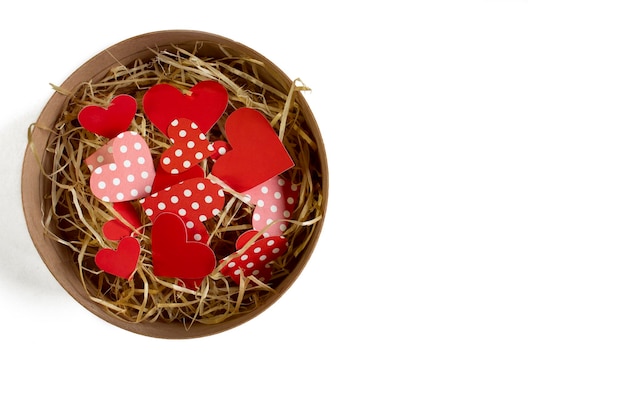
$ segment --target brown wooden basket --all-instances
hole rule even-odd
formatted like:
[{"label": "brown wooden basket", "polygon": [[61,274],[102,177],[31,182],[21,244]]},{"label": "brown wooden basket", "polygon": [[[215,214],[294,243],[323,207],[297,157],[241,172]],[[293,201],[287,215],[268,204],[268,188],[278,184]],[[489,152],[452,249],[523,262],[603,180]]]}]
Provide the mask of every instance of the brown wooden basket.
[{"label": "brown wooden basket", "polygon": [[[225,320],[216,324],[193,323],[189,325],[173,322],[129,322],[113,315],[90,297],[77,273],[75,258],[69,249],[45,234],[42,222],[45,210],[49,207],[44,200],[44,195],[50,191],[50,182],[45,175],[52,166],[52,155],[47,149],[48,143],[54,134],[54,127],[67,103],[67,95],[56,91],[45,106],[31,131],[30,144],[24,156],[22,176],[22,191],[23,207],[29,233],[41,257],[54,277],[71,296],[92,313],[106,321],[121,328],[147,336],[176,339],[207,336],[230,329],[248,321],[273,304],[293,283],[302,271],[314,250],[322,228],[323,218],[316,222],[306,245],[288,274],[274,287],[275,293],[270,295],[254,310]],[[115,67],[130,64],[138,59],[148,59],[154,55],[154,50],[193,49],[197,56],[221,58],[232,51],[264,63],[257,74],[265,83],[287,94],[294,82],[266,58],[250,48],[226,38],[205,32],[177,30],[147,33],[118,43],[96,55],[81,66],[60,85],[59,90],[72,91],[85,82],[99,82]],[[299,105],[307,127],[316,146],[317,165],[321,172],[320,195],[322,210],[326,209],[328,189],[328,170],[324,146],[315,118],[301,93],[296,91],[294,100]]]}]

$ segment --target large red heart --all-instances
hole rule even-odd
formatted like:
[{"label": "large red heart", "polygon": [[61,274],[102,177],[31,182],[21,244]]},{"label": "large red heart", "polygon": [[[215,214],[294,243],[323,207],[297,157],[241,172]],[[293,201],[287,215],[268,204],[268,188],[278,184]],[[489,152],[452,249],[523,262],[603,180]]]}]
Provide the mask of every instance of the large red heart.
[{"label": "large red heart", "polygon": [[140,253],[140,244],[138,240],[132,237],[126,237],[119,242],[117,250],[105,248],[100,250],[96,253],[95,260],[96,265],[102,270],[108,273],[128,280],[135,270]]},{"label": "large red heart", "polygon": [[176,119],[183,118],[189,119],[196,123],[202,132],[207,133],[222,115],[228,103],[228,92],[221,84],[215,81],[201,81],[191,88],[188,95],[184,94],[176,88],[168,84],[159,84],[152,87],[146,92],[143,98],[143,108],[147,118],[165,135],[171,122]]},{"label": "large red heart", "polygon": [[80,111],[78,115],[78,121],[83,127],[91,132],[107,138],[112,138],[127,130],[131,123],[135,115],[137,106],[136,101],[131,95],[117,95],[106,108],[94,105],[87,106]]},{"label": "large red heart", "polygon": [[232,113],[225,122],[225,130],[228,141],[232,149],[216,160],[211,173],[236,191],[242,193],[268,180],[293,167],[294,163],[274,130],[263,114],[253,109],[247,108],[240,108]]},{"label": "large red heart", "polygon": [[157,277],[178,278],[186,280],[199,280],[210,274],[215,267],[216,259],[213,251],[208,245],[193,241],[187,241],[187,229],[185,223],[178,215],[171,213],[161,213],[154,222],[152,229],[152,257],[154,272]]}]

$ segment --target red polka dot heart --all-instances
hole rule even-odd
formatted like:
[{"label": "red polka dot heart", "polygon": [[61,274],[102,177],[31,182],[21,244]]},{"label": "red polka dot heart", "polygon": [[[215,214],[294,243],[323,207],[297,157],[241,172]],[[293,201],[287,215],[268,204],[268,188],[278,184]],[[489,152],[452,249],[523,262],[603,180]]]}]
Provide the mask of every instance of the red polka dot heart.
[{"label": "red polka dot heart", "polygon": [[[143,213],[151,222],[157,236],[151,236],[154,272],[158,276],[178,279],[192,289],[215,270],[217,262],[208,244],[209,236],[205,222],[220,216],[228,193],[234,193],[254,208],[251,220],[252,230],[244,233],[236,243],[236,250],[220,260],[221,272],[238,284],[242,277],[252,276],[263,283],[271,278],[270,262],[286,252],[287,242],[283,235],[292,216],[299,194],[299,188],[280,175],[295,165],[272,127],[262,113],[248,108],[237,109],[225,118],[226,141],[210,141],[207,134],[223,115],[228,104],[228,95],[225,88],[217,81],[202,81],[185,93],[167,84],[155,85],[144,94],[143,105],[146,117],[169,138],[170,146],[158,154],[157,167],[145,139],[134,131],[128,130],[136,113],[136,102],[131,96],[121,95],[113,99],[108,107],[88,105],[79,112],[79,122],[86,130],[108,139],[107,143],[90,155],[85,162],[91,174],[89,185],[94,196],[106,203],[113,203],[115,211],[123,211],[122,221],[116,218],[104,225],[103,237],[117,243],[117,249],[102,247],[96,256],[96,263],[101,270],[129,280],[135,272],[141,249],[137,236]],[[198,166],[208,159],[206,171]],[[132,201],[138,201],[140,208],[135,208]]]}]

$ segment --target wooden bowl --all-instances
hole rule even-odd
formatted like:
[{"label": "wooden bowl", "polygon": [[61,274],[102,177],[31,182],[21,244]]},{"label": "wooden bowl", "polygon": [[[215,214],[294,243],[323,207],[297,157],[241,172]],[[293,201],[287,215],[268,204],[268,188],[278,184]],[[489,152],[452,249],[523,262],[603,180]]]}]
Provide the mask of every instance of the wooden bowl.
[{"label": "wooden bowl", "polygon": [[[226,320],[218,324],[193,323],[190,327],[176,322],[128,322],[112,315],[89,297],[78,276],[75,259],[69,249],[45,235],[42,223],[42,208],[45,209],[44,195],[50,191],[50,181],[43,176],[38,158],[42,160],[44,170],[49,171],[52,165],[52,157],[45,149],[53,133],[53,127],[58,119],[68,98],[60,93],[54,93],[39,116],[31,136],[31,144],[24,156],[22,175],[22,193],[23,207],[29,233],[42,259],[51,273],[69,294],[89,311],[104,320],[123,329],[146,336],[175,339],[202,337],[225,331],[248,321],[272,305],[293,283],[302,271],[310,257],[320,234],[323,220],[317,223],[311,238],[292,271],[276,288],[276,294],[272,294],[255,310]],[[154,56],[153,50],[169,50],[174,46],[190,50],[200,42],[202,46],[195,53],[197,57],[224,57],[224,48],[263,62],[265,66],[259,72],[260,79],[285,93],[289,92],[292,82],[282,71],[266,58],[250,48],[226,38],[205,32],[174,30],[148,33],[131,38],[114,45],[93,57],[76,70],[59,86],[63,90],[74,90],[83,82],[102,80],[112,67],[126,65],[139,59],[147,60]],[[308,105],[301,94],[297,91],[295,99],[302,109],[304,118],[316,144],[321,173],[323,177],[322,188],[323,211],[325,211],[328,191],[328,170],[323,142],[315,119]]]}]

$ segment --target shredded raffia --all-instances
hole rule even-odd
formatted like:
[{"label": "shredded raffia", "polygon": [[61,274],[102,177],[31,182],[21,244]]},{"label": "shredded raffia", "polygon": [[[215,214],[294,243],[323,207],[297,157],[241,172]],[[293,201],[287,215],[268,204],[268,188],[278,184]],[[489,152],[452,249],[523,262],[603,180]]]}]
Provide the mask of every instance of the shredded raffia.
[{"label": "shredded raffia", "polygon": [[[319,152],[293,93],[308,90],[298,78],[286,93],[263,81],[257,73],[264,63],[250,58],[230,55],[226,50],[223,58],[198,57],[195,50],[189,51],[178,48],[173,51],[155,51],[151,59],[113,68],[102,81],[82,83],[74,92],[53,86],[56,92],[67,96],[66,105],[60,114],[44,156],[52,159],[52,169],[46,171],[40,158],[42,173],[51,181],[50,190],[42,200],[43,216],[42,222],[47,235],[71,250],[76,262],[76,273],[90,298],[116,317],[131,322],[178,322],[187,327],[194,323],[215,324],[258,308],[291,272],[310,241],[315,227],[322,220],[323,196]],[[292,219],[281,221],[290,224],[284,234],[288,241],[288,251],[272,263],[273,277],[265,284],[252,277],[242,277],[239,285],[220,273],[224,265],[219,260],[235,253],[235,242],[241,233],[251,229],[252,206],[243,202],[239,194],[227,191],[225,205],[221,214],[205,223],[210,235],[209,244],[218,258],[218,265],[197,290],[186,288],[176,280],[156,277],[153,272],[151,256],[151,221],[142,213],[142,227],[133,235],[140,240],[141,252],[135,274],[128,280],[105,273],[95,265],[94,257],[101,248],[116,248],[116,243],[106,239],[101,232],[104,223],[114,218],[123,219],[113,208],[112,204],[102,202],[92,194],[89,185],[90,174],[84,160],[106,143],[105,139],[82,128],[77,120],[78,112],[87,105],[107,105],[116,95],[127,94],[136,98],[138,109],[130,128],[144,137],[156,162],[161,153],[169,146],[168,140],[144,115],[141,104],[143,95],[152,85],[165,82],[186,91],[202,80],[217,80],[229,91],[229,104],[226,112],[210,132],[210,140],[225,140],[224,123],[228,115],[239,107],[251,107],[263,113],[278,133],[296,165],[283,175],[301,188]],[[209,174],[212,162],[204,160],[205,173]]]}]

